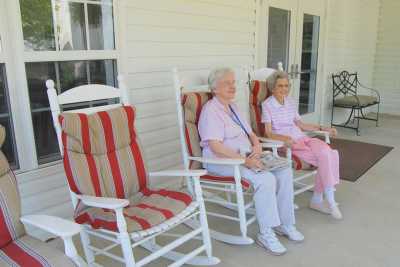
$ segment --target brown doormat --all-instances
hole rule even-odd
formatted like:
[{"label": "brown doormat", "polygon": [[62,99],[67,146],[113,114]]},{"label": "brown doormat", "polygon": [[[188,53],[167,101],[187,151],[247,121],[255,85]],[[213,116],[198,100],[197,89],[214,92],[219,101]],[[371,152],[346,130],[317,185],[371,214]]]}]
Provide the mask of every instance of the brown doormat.
[{"label": "brown doormat", "polygon": [[335,138],[331,138],[331,147],[339,151],[340,161],[340,178],[346,180],[354,182],[389,152],[394,148],[392,147],[368,143],[349,140]]}]

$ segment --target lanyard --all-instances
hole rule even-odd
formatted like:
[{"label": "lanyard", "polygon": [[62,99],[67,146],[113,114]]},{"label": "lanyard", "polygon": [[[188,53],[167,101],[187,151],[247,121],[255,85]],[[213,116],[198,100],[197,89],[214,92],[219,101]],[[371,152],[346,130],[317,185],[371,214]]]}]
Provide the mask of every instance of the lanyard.
[{"label": "lanyard", "polygon": [[230,110],[234,116],[235,117],[230,116],[233,121],[240,126],[242,130],[246,133],[247,137],[250,138],[249,134],[241,122],[238,116],[231,106],[230,104],[229,106]]}]

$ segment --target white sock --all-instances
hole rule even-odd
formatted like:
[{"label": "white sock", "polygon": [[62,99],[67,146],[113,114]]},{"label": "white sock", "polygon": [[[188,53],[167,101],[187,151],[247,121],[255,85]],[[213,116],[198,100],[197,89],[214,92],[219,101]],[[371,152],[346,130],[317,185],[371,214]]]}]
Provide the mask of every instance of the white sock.
[{"label": "white sock", "polygon": [[315,191],[314,191],[313,195],[311,199],[311,202],[314,203],[318,204],[322,202],[323,200],[323,193],[319,193]]},{"label": "white sock", "polygon": [[335,190],[334,187],[328,187],[324,189],[325,196],[330,206],[332,206],[336,205],[335,197],[334,194]]}]

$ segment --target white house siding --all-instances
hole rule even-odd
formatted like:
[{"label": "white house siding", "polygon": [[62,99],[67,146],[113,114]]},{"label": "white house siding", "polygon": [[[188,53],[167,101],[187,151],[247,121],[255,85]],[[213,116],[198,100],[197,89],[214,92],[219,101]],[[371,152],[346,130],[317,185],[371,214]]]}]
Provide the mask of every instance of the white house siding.
[{"label": "white house siding", "polygon": [[[325,82],[324,91],[325,89],[323,108],[323,121],[330,124],[332,100],[332,89],[331,74],[336,73],[342,70],[347,70],[351,72],[357,71],[361,82],[368,86],[372,86],[374,67],[376,42],[377,38],[378,24],[380,0],[329,0],[327,11],[327,30],[325,48],[324,68]],[[336,108],[335,118],[336,122],[342,122],[345,117],[345,113]]]},{"label": "white house siding", "polygon": [[[156,170],[181,167],[182,163],[177,122],[176,106],[172,81],[171,69],[175,67],[187,73],[206,75],[212,66],[241,66],[254,64],[255,56],[255,0],[165,0],[161,1],[121,0],[116,16],[119,33],[117,40],[120,46],[119,69],[125,76],[131,102],[137,109],[137,127],[144,149],[144,153],[149,170]],[[72,207],[62,164],[42,168],[32,172],[17,174],[22,201],[22,214],[38,213],[55,215],[67,218],[72,217]],[[49,237],[40,231],[29,231],[41,238]],[[241,104],[245,108],[242,91]],[[163,178],[162,182],[172,182]]]},{"label": "white house siding", "polygon": [[373,81],[374,83],[374,87],[378,88],[381,94],[382,100],[381,108],[382,112],[396,115],[400,115],[400,109],[399,105],[400,101],[400,35],[399,25],[400,1],[396,0],[381,0],[381,4],[379,20],[378,39],[376,49],[376,56]]},{"label": "white house siding", "polygon": [[175,0],[155,1],[127,0],[123,2],[121,18],[123,39],[122,44],[122,71],[126,77],[131,103],[136,106],[138,117],[137,126],[144,148],[149,170],[155,170],[178,167],[182,164],[177,121],[175,97],[171,72],[173,67],[177,67],[180,71],[194,75],[206,75],[212,66],[237,66],[254,64],[255,54],[255,1],[249,0]]}]

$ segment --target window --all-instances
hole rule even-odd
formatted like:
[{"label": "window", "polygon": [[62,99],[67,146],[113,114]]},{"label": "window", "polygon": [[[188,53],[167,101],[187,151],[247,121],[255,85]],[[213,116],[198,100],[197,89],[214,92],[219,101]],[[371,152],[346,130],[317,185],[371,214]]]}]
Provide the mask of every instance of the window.
[{"label": "window", "polygon": [[[45,83],[47,79],[53,79],[59,94],[73,87],[85,84],[98,83],[116,86],[116,62],[117,54],[115,49],[113,0],[19,0],[20,6],[25,57],[25,68],[30,104],[37,161],[38,165],[51,162],[60,159],[56,135],[54,130],[47,96]],[[88,103],[93,106],[99,103]]]},{"label": "window", "polygon": [[113,50],[115,46],[114,41],[113,8],[111,0],[81,0],[77,1],[71,0],[20,0],[20,4],[24,39],[25,51],[52,51],[59,50],[63,51],[70,50]]},{"label": "window", "polygon": [[32,117],[37,155],[39,164],[47,163],[55,160],[60,159],[56,134],[53,128],[52,118],[46,91],[44,88],[47,79],[54,79],[58,93],[65,91],[70,88],[85,84],[95,83],[104,84],[115,86],[116,68],[114,60],[96,60],[94,61],[75,61],[26,63],[26,70],[31,108]]},{"label": "window", "polygon": [[10,110],[10,106],[8,93],[6,76],[5,65],[0,63],[0,124],[5,127],[6,133],[6,138],[5,142],[2,147],[2,150],[6,156],[10,164],[13,169],[18,168],[18,160],[16,150],[16,146],[15,142],[13,126],[12,121]]}]

